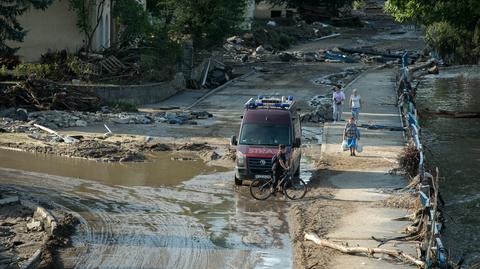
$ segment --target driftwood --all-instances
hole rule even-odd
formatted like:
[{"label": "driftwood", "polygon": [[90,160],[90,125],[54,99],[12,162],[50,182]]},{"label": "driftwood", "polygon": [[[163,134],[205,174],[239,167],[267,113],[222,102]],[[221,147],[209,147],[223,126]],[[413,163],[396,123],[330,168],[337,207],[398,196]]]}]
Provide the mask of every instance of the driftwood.
[{"label": "driftwood", "polygon": [[62,86],[52,81],[41,79],[28,79],[28,80],[9,87],[3,92],[0,91],[0,106],[11,107],[19,107],[31,110],[68,110],[95,111],[100,107],[100,98],[93,90],[81,89],[74,87],[68,87]]},{"label": "driftwood", "polygon": [[348,247],[330,242],[331,241],[320,239],[317,235],[308,233],[304,235],[306,240],[310,240],[319,245],[330,248],[335,249],[345,254],[349,254],[353,255],[358,254],[362,254],[373,255],[377,253],[380,254],[385,254],[392,257],[414,264],[422,268],[426,267],[424,262],[416,258],[401,251],[395,250],[390,250],[379,248],[354,247]]}]

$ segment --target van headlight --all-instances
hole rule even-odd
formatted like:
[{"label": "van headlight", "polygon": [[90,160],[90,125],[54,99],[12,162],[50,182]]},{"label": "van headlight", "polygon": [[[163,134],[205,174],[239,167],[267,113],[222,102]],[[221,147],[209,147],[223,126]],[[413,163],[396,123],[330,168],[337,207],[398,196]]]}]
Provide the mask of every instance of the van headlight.
[{"label": "van headlight", "polygon": [[237,150],[236,158],[237,166],[245,166],[245,162],[246,158],[244,154],[242,152],[238,151]]}]

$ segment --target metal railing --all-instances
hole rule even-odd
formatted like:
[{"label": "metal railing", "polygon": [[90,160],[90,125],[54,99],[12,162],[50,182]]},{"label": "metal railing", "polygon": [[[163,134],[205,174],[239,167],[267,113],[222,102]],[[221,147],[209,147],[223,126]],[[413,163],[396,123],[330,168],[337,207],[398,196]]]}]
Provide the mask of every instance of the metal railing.
[{"label": "metal railing", "polygon": [[[402,118],[402,123],[407,133],[406,137],[411,141],[419,153],[418,174],[421,182],[418,189],[418,195],[424,211],[429,216],[425,220],[428,233],[426,239],[426,243],[427,247],[424,254],[426,264],[426,268],[431,268],[436,267],[443,268],[447,268],[448,264],[447,257],[447,252],[442,241],[441,228],[442,230],[442,224],[439,218],[438,204],[439,200],[438,195],[439,195],[438,184],[431,174],[425,171],[425,157],[421,140],[421,128],[418,119],[418,115],[415,103],[416,89],[411,83],[411,73],[408,66],[408,56],[406,52],[402,57],[402,65],[397,82],[398,105]],[[438,180],[438,168],[436,174]]]}]

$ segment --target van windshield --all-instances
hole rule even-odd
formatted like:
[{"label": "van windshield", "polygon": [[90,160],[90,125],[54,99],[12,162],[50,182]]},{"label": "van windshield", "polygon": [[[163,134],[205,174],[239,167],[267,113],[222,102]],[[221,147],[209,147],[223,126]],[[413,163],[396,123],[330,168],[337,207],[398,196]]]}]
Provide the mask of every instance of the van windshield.
[{"label": "van windshield", "polygon": [[239,144],[250,145],[263,145],[276,146],[280,144],[290,145],[291,137],[291,131],[289,125],[279,125],[259,123],[246,123],[248,124],[243,124],[239,140]]}]

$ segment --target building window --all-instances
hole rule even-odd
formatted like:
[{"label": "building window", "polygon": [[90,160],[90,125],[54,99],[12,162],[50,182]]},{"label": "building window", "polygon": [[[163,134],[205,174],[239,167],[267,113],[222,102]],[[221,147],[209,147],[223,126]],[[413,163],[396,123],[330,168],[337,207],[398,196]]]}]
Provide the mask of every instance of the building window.
[{"label": "building window", "polygon": [[280,10],[271,10],[271,18],[277,18],[282,16],[282,11]]}]

